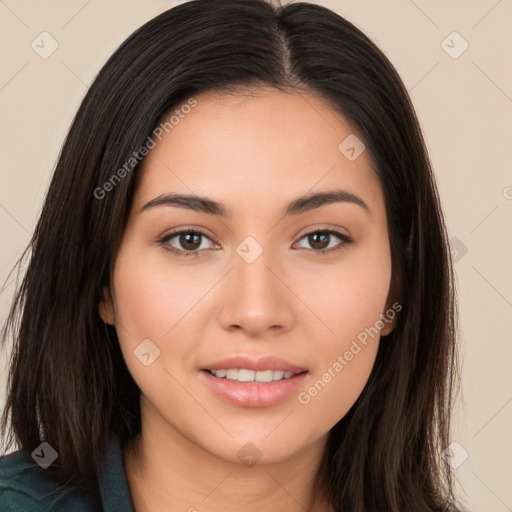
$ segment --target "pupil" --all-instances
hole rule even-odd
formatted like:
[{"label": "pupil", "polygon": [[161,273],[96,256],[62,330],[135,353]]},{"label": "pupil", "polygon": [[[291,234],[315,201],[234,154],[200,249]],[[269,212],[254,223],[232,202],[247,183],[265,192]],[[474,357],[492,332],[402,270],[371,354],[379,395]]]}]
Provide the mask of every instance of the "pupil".
[{"label": "pupil", "polygon": [[[321,249],[327,247],[328,243],[328,238],[330,235],[326,233],[316,233],[312,235],[310,235],[310,242],[311,246],[317,249]],[[324,238],[323,242],[327,241],[327,245],[324,243],[320,242],[320,247],[317,246],[318,242],[317,238]],[[311,242],[311,238],[313,238],[314,242]]]},{"label": "pupil", "polygon": [[[181,235],[180,244],[185,248],[191,249],[195,249],[201,244],[198,241],[201,235],[192,233],[186,233],[188,234]],[[195,243],[189,240],[193,238],[196,238],[196,243],[194,244]]]}]

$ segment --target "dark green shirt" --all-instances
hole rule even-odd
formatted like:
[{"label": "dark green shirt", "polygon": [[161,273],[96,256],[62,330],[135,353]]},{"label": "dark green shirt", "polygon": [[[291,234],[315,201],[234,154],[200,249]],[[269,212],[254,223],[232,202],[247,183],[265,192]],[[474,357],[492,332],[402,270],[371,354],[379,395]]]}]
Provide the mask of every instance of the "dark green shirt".
[{"label": "dark green shirt", "polygon": [[104,466],[98,482],[99,495],[88,499],[63,491],[47,475],[42,467],[33,460],[30,453],[19,451],[0,457],[0,512],[135,512],[131,499],[123,459],[123,453],[118,440],[112,437]]}]

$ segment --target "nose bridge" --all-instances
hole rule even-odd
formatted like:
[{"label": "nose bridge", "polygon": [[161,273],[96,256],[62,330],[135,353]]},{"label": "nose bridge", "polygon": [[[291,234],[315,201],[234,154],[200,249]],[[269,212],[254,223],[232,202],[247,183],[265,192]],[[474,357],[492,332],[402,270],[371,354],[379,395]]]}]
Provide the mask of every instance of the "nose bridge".
[{"label": "nose bridge", "polygon": [[288,325],[292,318],[289,301],[290,297],[286,297],[286,288],[275,274],[279,274],[277,256],[270,246],[269,236],[261,243],[254,237],[248,236],[237,246],[233,270],[230,274],[230,286],[223,305],[221,316],[224,327],[238,326],[252,333],[265,330],[270,327],[283,326]]},{"label": "nose bridge", "polygon": [[262,295],[271,295],[271,288],[276,284],[271,282],[273,276],[269,269],[276,266],[275,257],[268,241],[268,236],[265,240],[265,246],[261,245],[254,237],[249,236],[240,243],[236,250],[238,258],[235,264],[235,278],[240,287],[251,293],[256,298]]}]

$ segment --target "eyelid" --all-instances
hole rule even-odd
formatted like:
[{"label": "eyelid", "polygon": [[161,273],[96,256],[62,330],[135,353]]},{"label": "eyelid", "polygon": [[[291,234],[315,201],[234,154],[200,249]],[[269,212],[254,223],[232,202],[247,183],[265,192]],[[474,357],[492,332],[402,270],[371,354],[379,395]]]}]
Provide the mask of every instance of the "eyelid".
[{"label": "eyelid", "polygon": [[299,231],[295,237],[302,238],[306,235],[320,231],[323,232],[334,232],[342,236],[347,238],[351,238],[349,234],[342,232],[342,228],[336,225],[332,224],[321,224],[321,227],[311,227],[314,226],[318,226],[318,222],[314,224],[306,227]]}]

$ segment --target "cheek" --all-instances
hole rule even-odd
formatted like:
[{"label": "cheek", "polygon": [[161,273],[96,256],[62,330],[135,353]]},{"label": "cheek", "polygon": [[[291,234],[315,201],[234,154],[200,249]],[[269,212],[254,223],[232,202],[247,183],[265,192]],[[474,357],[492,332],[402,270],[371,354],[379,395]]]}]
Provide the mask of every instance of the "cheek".
[{"label": "cheek", "polygon": [[345,416],[361,394],[369,378],[374,364],[379,342],[377,337],[366,346],[358,341],[350,345],[347,351],[334,354],[326,365],[310,379],[307,386],[297,397],[304,421],[312,423],[313,432],[312,437],[320,435],[329,430]]},{"label": "cheek", "polygon": [[[183,314],[179,296],[172,288],[179,288],[179,283],[175,283],[164,276],[160,267],[147,256],[150,251],[141,251],[128,243],[118,252],[113,279],[116,301],[115,307],[116,327],[119,341],[128,369],[140,387],[145,389],[169,377],[162,374],[162,364],[168,353],[163,342],[166,333],[172,330]],[[173,347],[174,353],[180,347]],[[149,357],[142,355],[150,353]]]},{"label": "cheek", "polygon": [[331,428],[347,413],[363,391],[373,368],[380,341],[380,333],[377,322],[383,310],[387,292],[386,281],[376,285],[372,280],[365,285],[365,281],[359,279],[352,281],[347,280],[336,288],[332,287],[328,292],[332,302],[324,303],[325,314],[321,317],[330,330],[323,328],[318,332],[311,331],[311,339],[315,339],[314,364],[307,383],[298,397],[298,401],[304,409],[305,419],[314,418],[314,429],[318,435]]},{"label": "cheek", "polygon": [[116,318],[133,337],[148,337],[161,338],[170,333],[176,324],[182,319],[204,292],[201,288],[206,288],[207,283],[201,284],[201,281],[196,279],[192,282],[190,272],[182,272],[169,264],[162,249],[157,251],[139,249],[135,243],[131,247],[128,243],[124,251],[120,251],[115,267],[114,278],[115,294],[119,299],[116,305]]},{"label": "cheek", "polygon": [[[197,343],[192,340],[199,340],[197,331],[200,326],[197,317],[202,305],[207,302],[205,297],[214,284],[216,279],[211,270],[195,271],[178,269],[176,265],[169,264],[169,259],[164,250],[148,250],[141,243],[131,243],[129,239],[118,253],[114,273],[114,286],[116,301],[115,309],[118,339],[127,366],[134,379],[145,394],[158,396],[162,391],[162,383],[172,384],[173,380],[166,369],[182,381],[184,380],[184,369],[198,349]],[[150,365],[146,366],[138,356],[149,352]],[[181,343],[177,340],[187,340],[187,343]],[[153,354],[158,354],[157,358],[153,359]]]},{"label": "cheek", "polygon": [[366,385],[375,361],[380,341],[381,316],[384,312],[391,276],[391,261],[387,244],[375,244],[374,248],[363,251],[355,251],[344,259],[343,264],[331,266],[328,280],[324,275],[309,275],[303,284],[304,290],[308,290],[308,304],[322,323],[314,322],[315,328],[309,332],[310,339],[315,339],[315,351],[316,363],[310,378],[302,393],[298,398],[299,403],[318,421],[319,429],[333,426],[345,415],[357,399]]},{"label": "cheek", "polygon": [[316,296],[311,296],[311,304],[315,307],[318,314],[328,328],[326,340],[331,346],[333,341],[338,348],[342,348],[344,343],[347,339],[355,337],[366,328],[374,325],[384,311],[389,288],[390,278],[386,271],[372,275],[366,268],[358,274],[356,270],[348,272],[333,273],[332,279],[319,289],[316,289]]},{"label": "cheek", "polygon": [[326,352],[329,346],[337,350],[343,350],[348,342],[366,329],[372,327],[384,312],[391,279],[391,258],[387,240],[383,237],[368,238],[364,245],[347,248],[346,252],[341,254],[339,261],[332,265],[314,267],[303,273],[302,288],[307,295],[308,304],[314,312],[322,320]]}]

